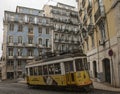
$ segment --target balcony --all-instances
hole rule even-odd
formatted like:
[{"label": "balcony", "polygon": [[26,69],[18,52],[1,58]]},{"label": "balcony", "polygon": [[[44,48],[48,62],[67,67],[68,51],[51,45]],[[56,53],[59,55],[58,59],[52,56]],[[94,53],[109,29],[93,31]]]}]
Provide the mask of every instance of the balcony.
[{"label": "balcony", "polygon": [[24,57],[22,55],[18,55],[17,57],[18,59],[22,59]]},{"label": "balcony", "polygon": [[29,31],[28,34],[28,36],[34,36],[34,35],[33,31]]},{"label": "balcony", "polygon": [[25,46],[28,47],[36,47],[34,43],[26,43]]},{"label": "balcony", "polygon": [[95,23],[98,24],[100,20],[104,19],[105,17],[105,10],[104,6],[99,6],[94,16],[95,20]]},{"label": "balcony", "polygon": [[93,34],[94,30],[94,26],[91,22],[88,26],[88,33],[89,35]]},{"label": "balcony", "polygon": [[12,54],[11,56],[7,56],[8,59],[14,59],[14,56]]},{"label": "balcony", "polygon": [[14,46],[14,43],[7,43],[7,46]]},{"label": "balcony", "polygon": [[34,59],[34,56],[27,56],[28,59]]}]

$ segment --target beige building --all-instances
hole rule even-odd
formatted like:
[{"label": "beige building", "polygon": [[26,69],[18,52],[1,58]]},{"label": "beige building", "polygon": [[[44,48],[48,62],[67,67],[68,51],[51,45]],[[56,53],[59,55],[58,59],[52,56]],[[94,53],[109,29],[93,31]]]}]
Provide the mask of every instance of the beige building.
[{"label": "beige building", "polygon": [[46,16],[53,18],[53,24],[52,39],[52,51],[60,54],[65,53],[71,51],[75,49],[79,49],[80,43],[80,38],[78,26],[78,12],[77,12],[75,7],[68,5],[60,3],[56,3],[58,4],[55,6],[49,5],[45,5],[43,8],[44,11]]},{"label": "beige building", "polygon": [[78,4],[79,15],[81,31],[82,39],[82,46],[84,50],[88,57],[88,62],[90,70],[90,73],[91,77],[100,82],[106,82],[116,87],[120,87],[120,0],[76,0]]}]

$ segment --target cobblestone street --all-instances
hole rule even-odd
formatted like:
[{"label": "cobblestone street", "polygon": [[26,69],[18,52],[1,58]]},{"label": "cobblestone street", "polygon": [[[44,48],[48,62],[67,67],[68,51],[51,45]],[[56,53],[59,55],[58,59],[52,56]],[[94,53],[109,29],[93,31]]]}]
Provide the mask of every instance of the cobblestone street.
[{"label": "cobblestone street", "polygon": [[94,90],[93,92],[85,93],[81,92],[77,92],[63,91],[58,91],[48,90],[44,90],[36,89],[28,88],[26,84],[16,83],[8,83],[4,82],[6,83],[2,82],[0,84],[0,94],[120,94],[116,92],[103,91],[99,90]]}]

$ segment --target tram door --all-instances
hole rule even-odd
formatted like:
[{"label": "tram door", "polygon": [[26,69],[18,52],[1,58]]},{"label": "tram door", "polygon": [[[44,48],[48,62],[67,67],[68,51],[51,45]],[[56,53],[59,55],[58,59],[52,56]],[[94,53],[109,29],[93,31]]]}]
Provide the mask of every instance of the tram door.
[{"label": "tram door", "polygon": [[68,62],[64,62],[65,68],[66,80],[68,85],[72,85],[75,84],[74,72],[73,61],[66,61]]}]

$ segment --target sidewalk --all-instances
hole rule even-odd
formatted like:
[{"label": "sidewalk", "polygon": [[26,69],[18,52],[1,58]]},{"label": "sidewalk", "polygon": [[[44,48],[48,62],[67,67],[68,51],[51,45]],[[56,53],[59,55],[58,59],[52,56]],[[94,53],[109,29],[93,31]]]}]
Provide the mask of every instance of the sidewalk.
[{"label": "sidewalk", "polygon": [[92,80],[93,81],[93,85],[95,89],[105,90],[110,91],[120,92],[120,88],[116,88],[112,86],[109,84],[102,82],[104,83],[102,83]]}]

